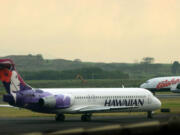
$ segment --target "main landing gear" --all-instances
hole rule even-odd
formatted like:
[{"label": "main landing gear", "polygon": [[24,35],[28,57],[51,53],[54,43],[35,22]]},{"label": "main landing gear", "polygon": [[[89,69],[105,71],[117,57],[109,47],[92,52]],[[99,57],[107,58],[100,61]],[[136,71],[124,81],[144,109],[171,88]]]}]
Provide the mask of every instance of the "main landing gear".
[{"label": "main landing gear", "polygon": [[[86,121],[91,121],[91,118],[92,114],[83,114],[81,117],[81,121],[88,122]],[[63,114],[56,114],[55,120],[58,122],[63,122],[65,119],[65,115]]]},{"label": "main landing gear", "polygon": [[147,117],[148,119],[152,119],[153,118],[152,113],[153,115],[152,111],[148,111],[147,113]]},{"label": "main landing gear", "polygon": [[55,118],[55,120],[58,122],[66,120],[65,119],[65,115],[63,114],[57,114]]},{"label": "main landing gear", "polygon": [[81,121],[88,122],[86,121],[91,121],[91,118],[92,114],[83,114],[81,117]]}]

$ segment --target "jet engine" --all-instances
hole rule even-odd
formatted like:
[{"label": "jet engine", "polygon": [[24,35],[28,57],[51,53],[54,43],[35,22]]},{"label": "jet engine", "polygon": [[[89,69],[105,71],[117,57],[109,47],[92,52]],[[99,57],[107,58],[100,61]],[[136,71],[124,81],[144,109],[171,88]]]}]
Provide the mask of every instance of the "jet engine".
[{"label": "jet engine", "polygon": [[47,108],[57,108],[55,109],[60,108],[66,108],[70,107],[73,103],[74,102],[74,98],[70,95],[52,95],[54,96],[50,96],[44,97],[39,99],[39,103],[40,107]]},{"label": "jet engine", "polygon": [[173,88],[172,86],[170,90],[175,93],[180,93],[180,83],[176,84],[178,85],[174,85]]}]

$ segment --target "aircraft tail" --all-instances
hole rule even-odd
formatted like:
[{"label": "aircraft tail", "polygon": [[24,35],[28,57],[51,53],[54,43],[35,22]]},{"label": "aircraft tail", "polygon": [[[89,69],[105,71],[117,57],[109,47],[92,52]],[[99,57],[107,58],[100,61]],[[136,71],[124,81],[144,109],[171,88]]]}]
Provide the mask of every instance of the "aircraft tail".
[{"label": "aircraft tail", "polygon": [[15,65],[11,59],[0,59],[0,79],[2,82],[7,92],[8,93],[12,95],[13,95],[18,91],[24,90],[28,90],[33,89],[28,85],[27,85],[21,77],[16,70]]}]

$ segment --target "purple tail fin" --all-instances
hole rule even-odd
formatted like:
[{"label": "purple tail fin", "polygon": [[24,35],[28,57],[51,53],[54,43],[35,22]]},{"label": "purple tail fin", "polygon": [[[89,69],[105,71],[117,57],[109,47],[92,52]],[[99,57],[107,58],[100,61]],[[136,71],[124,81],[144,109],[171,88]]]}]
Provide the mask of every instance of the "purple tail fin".
[{"label": "purple tail fin", "polygon": [[16,91],[27,90],[33,89],[28,85],[26,84],[18,73],[15,68],[15,66],[12,60],[10,59],[0,59],[0,79],[2,82],[6,90],[9,94],[11,94]]}]

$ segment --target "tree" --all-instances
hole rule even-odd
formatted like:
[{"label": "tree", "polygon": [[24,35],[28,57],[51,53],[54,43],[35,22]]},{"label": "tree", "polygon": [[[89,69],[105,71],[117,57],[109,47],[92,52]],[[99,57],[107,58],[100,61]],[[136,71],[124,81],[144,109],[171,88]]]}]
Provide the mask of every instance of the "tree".
[{"label": "tree", "polygon": [[82,62],[81,59],[74,59],[74,62]]},{"label": "tree", "polygon": [[152,57],[145,57],[142,59],[142,63],[149,64],[150,64],[154,63],[155,59]]},{"label": "tree", "polygon": [[141,65],[144,70],[144,72],[149,72],[149,69],[151,68],[150,65],[151,67],[150,63],[151,64],[156,60],[152,57],[144,57],[142,60]]},{"label": "tree", "polygon": [[174,61],[171,68],[171,72],[174,74],[176,74],[178,71],[180,66],[178,61]]}]

